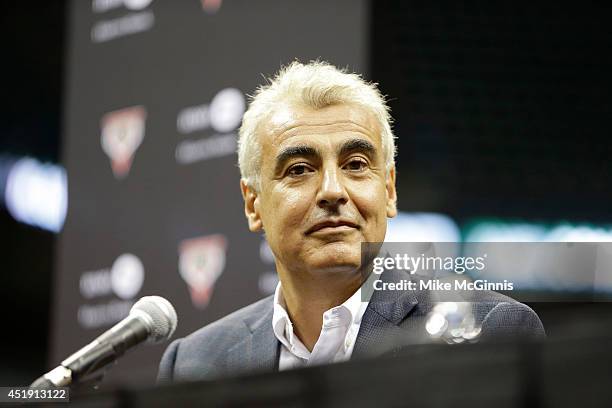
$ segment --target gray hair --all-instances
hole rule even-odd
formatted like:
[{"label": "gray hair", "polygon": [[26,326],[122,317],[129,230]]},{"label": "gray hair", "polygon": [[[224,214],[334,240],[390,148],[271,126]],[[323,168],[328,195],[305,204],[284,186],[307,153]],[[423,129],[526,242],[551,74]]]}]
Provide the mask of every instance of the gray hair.
[{"label": "gray hair", "polygon": [[239,131],[238,150],[238,162],[242,179],[253,188],[260,190],[261,144],[256,134],[259,127],[278,104],[288,104],[295,103],[318,109],[337,104],[354,104],[364,107],[375,116],[380,126],[382,147],[386,163],[387,174],[394,167],[395,147],[394,136],[391,127],[391,117],[384,97],[377,88],[377,84],[366,82],[360,75],[341,70],[326,62],[320,61],[312,61],[306,65],[295,61],[280,70],[276,77],[270,78],[268,84],[260,86],[252,97],[249,107],[245,114]]}]

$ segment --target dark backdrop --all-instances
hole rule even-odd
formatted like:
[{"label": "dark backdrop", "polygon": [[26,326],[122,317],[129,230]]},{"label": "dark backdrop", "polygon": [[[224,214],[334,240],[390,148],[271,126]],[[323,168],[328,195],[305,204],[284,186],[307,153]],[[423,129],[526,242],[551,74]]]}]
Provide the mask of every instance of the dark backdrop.
[{"label": "dark backdrop", "polygon": [[[364,72],[390,96],[399,148],[398,174],[401,211],[436,211],[451,215],[459,224],[473,217],[494,216],[532,220],[564,220],[610,223],[610,150],[608,118],[612,100],[609,94],[611,73],[609,15],[600,10],[489,4],[486,8],[442,8],[422,3],[373,1],[358,34],[345,27],[332,36],[330,46],[354,35],[363,36],[363,60],[356,62],[331,51],[327,55],[300,30],[301,45],[313,49],[287,50],[252,64],[229,64],[220,59],[218,77],[228,74],[227,84],[189,89],[190,78],[165,74],[175,57],[188,58],[184,42],[169,43],[158,37],[157,45],[146,44],[145,38],[158,36],[162,16],[174,13],[170,4],[155,0],[151,6],[157,18],[153,30],[98,45],[108,49],[112,43],[141,45],[158,59],[133,62],[140,71],[127,74],[134,84],[117,73],[105,78],[87,76],[96,55],[78,61],[68,51],[74,45],[67,6],[63,0],[33,4],[15,1],[2,3],[1,22],[4,77],[0,132],[0,151],[14,156],[29,155],[68,166],[69,173],[81,168],[72,156],[60,156],[60,140],[71,133],[69,121],[61,119],[80,109],[95,111],[87,121],[93,140],[100,137],[99,119],[106,112],[136,104],[147,104],[149,116],[155,112],[154,88],[143,102],[136,97],[117,100],[113,87],[102,88],[110,79],[121,78],[120,92],[139,88],[138,78],[163,81],[159,88],[172,95],[170,80],[178,81],[174,97],[178,99],[165,127],[147,118],[147,129],[174,140],[166,147],[155,145],[161,151],[173,149],[179,136],[171,123],[180,108],[210,102],[216,92],[231,84],[248,93],[260,81],[259,72],[271,73],[291,55],[306,58],[321,56]],[[1,305],[5,317],[0,344],[0,384],[24,384],[58,361],[58,356],[93,337],[68,329],[55,342],[55,356],[49,354],[53,302],[65,299],[51,289],[59,276],[55,254],[64,252],[64,260],[79,259],[73,248],[57,246],[57,235],[18,223],[3,209],[0,215],[4,253]],[[159,246],[175,258],[159,268],[175,278],[177,290],[183,290],[183,308],[189,307],[189,292],[176,273],[177,241],[204,233],[184,230],[183,223],[169,221],[175,233],[157,232],[173,243]],[[110,267],[116,256],[125,251],[85,230],[72,238],[84,237],[110,253],[94,264],[75,271]],[[138,173],[148,153],[142,150],[136,153],[133,172],[118,185],[123,188],[141,177],[159,180],[154,163],[147,164],[153,173]],[[91,101],[66,99],[69,81],[77,81],[80,74],[82,84],[92,83]],[[548,328],[562,320],[564,304],[535,305]],[[113,181],[107,157],[99,155],[96,176],[112,185]],[[198,39],[207,46],[224,48],[224,37],[216,32],[214,36]],[[290,35],[292,25],[288,13],[275,17],[285,21],[285,30],[274,30],[270,37]],[[102,64],[113,60],[120,70],[131,63],[108,52]],[[144,207],[153,214],[166,214],[167,206]],[[207,174],[197,171],[190,176],[194,185]],[[166,28],[172,37],[188,29],[179,24],[176,31]],[[591,312],[590,305],[577,307],[574,303],[571,310]],[[202,323],[226,312],[222,309],[202,319]],[[69,201],[68,228],[75,213]],[[121,10],[109,11],[108,19],[119,17]],[[71,103],[74,109],[62,109],[62,102]],[[75,314],[66,314],[66,322],[75,321]],[[96,96],[101,89],[107,90],[103,99]],[[247,39],[253,32],[235,34]],[[253,252],[260,243],[253,238]],[[78,20],[86,26],[94,20]],[[203,61],[213,54],[202,53]]]}]

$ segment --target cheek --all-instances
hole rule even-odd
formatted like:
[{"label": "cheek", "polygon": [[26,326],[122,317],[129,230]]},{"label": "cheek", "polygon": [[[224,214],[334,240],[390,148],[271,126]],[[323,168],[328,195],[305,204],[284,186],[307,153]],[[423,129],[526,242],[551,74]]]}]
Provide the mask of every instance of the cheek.
[{"label": "cheek", "polygon": [[356,204],[371,216],[377,215],[379,213],[386,214],[386,190],[384,184],[377,182],[375,183],[361,183],[360,185],[356,185],[353,191],[354,200]]},{"label": "cheek", "polygon": [[364,183],[354,187],[352,197],[357,209],[366,222],[369,230],[385,229],[387,220],[386,201],[386,189],[384,184],[378,182],[376,183]]},{"label": "cheek", "polygon": [[282,230],[277,232],[285,236],[288,232],[296,229],[289,230],[288,228],[300,225],[308,213],[312,200],[307,190],[303,189],[292,189],[284,187],[279,187],[272,191],[270,195],[269,211],[266,215],[269,222]]}]

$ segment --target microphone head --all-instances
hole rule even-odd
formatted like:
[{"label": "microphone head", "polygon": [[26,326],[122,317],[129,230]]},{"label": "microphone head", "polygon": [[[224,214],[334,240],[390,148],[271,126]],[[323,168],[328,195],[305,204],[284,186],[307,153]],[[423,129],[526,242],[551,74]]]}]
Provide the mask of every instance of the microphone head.
[{"label": "microphone head", "polygon": [[154,343],[162,342],[170,338],[176,329],[177,323],[177,315],[175,310],[171,303],[163,297],[157,296],[145,296],[138,300],[132,307],[129,315],[133,314],[143,318],[149,329],[149,334],[148,341]]}]

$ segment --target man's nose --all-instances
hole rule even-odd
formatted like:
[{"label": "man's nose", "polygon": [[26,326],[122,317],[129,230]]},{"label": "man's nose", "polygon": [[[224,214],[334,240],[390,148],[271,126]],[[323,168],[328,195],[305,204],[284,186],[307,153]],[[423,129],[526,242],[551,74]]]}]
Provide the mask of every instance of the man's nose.
[{"label": "man's nose", "polygon": [[342,204],[346,204],[348,200],[348,195],[344,185],[342,177],[334,167],[330,169],[326,169],[323,173],[323,176],[320,188],[317,197],[317,204],[323,208],[336,207]]}]

